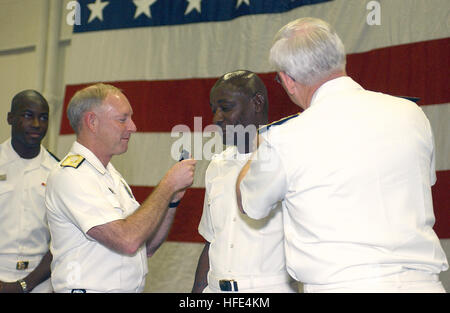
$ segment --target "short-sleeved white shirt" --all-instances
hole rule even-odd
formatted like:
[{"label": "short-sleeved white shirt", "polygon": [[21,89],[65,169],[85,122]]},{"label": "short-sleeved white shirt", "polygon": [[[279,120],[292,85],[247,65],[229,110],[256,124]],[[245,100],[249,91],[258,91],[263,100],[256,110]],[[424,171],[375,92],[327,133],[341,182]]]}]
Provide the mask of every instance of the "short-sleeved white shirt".
[{"label": "short-sleeved white shirt", "polygon": [[[23,159],[14,151],[10,138],[0,145],[0,280],[9,281],[23,278],[39,264],[42,258],[49,251],[50,234],[47,223],[45,200],[46,181],[51,169],[57,164],[57,160],[49,154],[42,145],[40,153],[35,158],[29,159]],[[28,262],[28,269],[21,271],[16,271],[16,264],[19,260]]]},{"label": "short-sleeved white shirt", "polygon": [[237,206],[235,189],[237,177],[241,169],[251,154],[239,154],[235,146],[230,146],[220,154],[214,156],[207,169],[205,177],[205,196],[203,212],[199,227],[199,233],[210,243],[209,256],[210,272],[216,277],[227,279],[236,279],[248,277],[257,277],[284,274],[288,277],[285,264],[282,214],[280,206],[273,210],[266,218],[259,220],[252,219],[240,212]]},{"label": "short-sleeved white shirt", "polygon": [[266,216],[276,201],[283,200],[287,266],[289,273],[296,279],[308,284],[330,284],[399,273],[406,269],[414,269],[436,274],[448,268],[446,257],[437,237],[432,228],[435,221],[430,186],[435,183],[434,146],[430,124],[423,112],[416,104],[406,100],[379,93],[366,91],[349,77],[342,77],[330,81],[321,86],[314,95],[310,107],[297,117],[268,130],[247,175],[243,180],[241,186],[243,209],[250,217],[259,218]]},{"label": "short-sleeved white shirt", "polygon": [[75,141],[68,155],[80,155],[86,159],[76,168],[59,166],[52,171],[48,180],[46,198],[49,225],[52,238],[51,243],[51,251],[53,255],[52,268],[52,283],[56,292],[69,292],[73,289],[83,289],[94,292],[143,292],[147,270],[146,249],[144,245],[132,256],[124,255],[109,249],[87,235],[88,230],[95,226],[125,218],[131,214],[139,207],[139,203],[135,200],[130,188],[120,174],[116,171],[110,162],[105,168],[97,157],[88,149]]}]

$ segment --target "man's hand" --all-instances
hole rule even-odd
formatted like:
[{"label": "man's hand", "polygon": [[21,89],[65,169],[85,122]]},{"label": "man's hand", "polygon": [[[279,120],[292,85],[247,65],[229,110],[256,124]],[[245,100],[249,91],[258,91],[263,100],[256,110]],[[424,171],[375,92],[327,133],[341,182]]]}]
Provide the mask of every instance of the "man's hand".
[{"label": "man's hand", "polygon": [[197,161],[193,159],[181,160],[183,161],[178,162],[171,167],[162,180],[161,183],[165,184],[171,188],[175,194],[172,200],[174,202],[180,200],[184,194],[185,189],[192,185],[194,177],[195,170],[195,166]]}]

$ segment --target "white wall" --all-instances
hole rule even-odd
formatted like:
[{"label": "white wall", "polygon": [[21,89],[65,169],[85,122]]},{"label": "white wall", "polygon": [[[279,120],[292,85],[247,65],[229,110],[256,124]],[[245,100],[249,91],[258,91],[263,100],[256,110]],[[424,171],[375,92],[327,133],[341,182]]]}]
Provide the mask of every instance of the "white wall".
[{"label": "white wall", "polygon": [[[44,145],[56,152],[55,142],[58,134],[64,93],[64,75],[66,52],[70,45],[71,27],[66,22],[66,16],[68,12],[65,5],[71,0],[0,0],[0,143],[10,136],[10,128],[6,121],[6,116],[9,111],[12,97],[17,93],[25,89],[36,89],[46,97],[50,105],[50,124],[48,133],[44,141]],[[54,44],[56,49],[51,49]]]}]

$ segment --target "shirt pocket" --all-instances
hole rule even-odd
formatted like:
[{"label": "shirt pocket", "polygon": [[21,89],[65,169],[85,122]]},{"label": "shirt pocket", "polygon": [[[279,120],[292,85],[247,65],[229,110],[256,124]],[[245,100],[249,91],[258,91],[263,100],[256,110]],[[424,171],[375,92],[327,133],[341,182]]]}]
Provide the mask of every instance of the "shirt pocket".
[{"label": "shirt pocket", "polygon": [[[30,180],[25,191],[29,193],[29,197],[37,204],[35,205],[41,205],[43,204],[45,208],[45,201],[44,203],[46,188],[46,177],[39,177],[41,176],[30,179]],[[28,177],[25,178],[28,179]]]},{"label": "shirt pocket", "polygon": [[41,168],[26,172],[24,175],[23,180],[24,191],[26,195],[26,198],[33,202],[33,206],[36,208],[42,208],[43,206],[45,212],[45,203],[46,183],[49,172]]},{"label": "shirt pocket", "polygon": [[125,207],[124,212],[127,216],[130,215],[136,211],[140,206],[139,202],[138,202],[133,198],[128,197],[124,199],[123,199]]},{"label": "shirt pocket", "polygon": [[11,205],[12,197],[13,197],[14,185],[9,183],[6,181],[0,181],[0,209],[0,218],[3,222],[9,213],[7,209],[4,209]]},{"label": "shirt pocket", "polygon": [[114,194],[109,194],[111,195],[106,195],[106,198],[109,204],[111,204],[112,207],[123,216],[125,214],[125,210],[123,209],[121,204],[119,200],[118,200]]},{"label": "shirt pocket", "polygon": [[222,183],[213,183],[211,187],[210,191],[208,195],[208,206],[210,211],[212,223],[213,228],[215,232],[222,230],[225,226],[226,214],[225,210],[229,209],[226,204],[227,201],[230,201],[230,199],[225,199],[225,195],[224,186]]},{"label": "shirt pocket", "polygon": [[26,219],[26,223],[30,230],[35,227],[47,228],[47,217],[46,210],[45,197],[46,187],[45,180],[39,180],[39,181],[25,190],[24,190],[26,202],[24,202],[24,207],[25,213],[29,218]]},{"label": "shirt pocket", "polygon": [[5,197],[14,190],[14,185],[9,183],[6,181],[0,181],[0,197]]}]

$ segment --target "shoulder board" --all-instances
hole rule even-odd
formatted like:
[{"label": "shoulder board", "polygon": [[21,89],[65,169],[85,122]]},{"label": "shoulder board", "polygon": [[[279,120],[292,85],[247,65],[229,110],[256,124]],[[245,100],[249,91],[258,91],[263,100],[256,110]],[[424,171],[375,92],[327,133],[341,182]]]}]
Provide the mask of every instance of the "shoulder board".
[{"label": "shoulder board", "polygon": [[58,162],[60,162],[60,159],[57,157],[51,152],[47,149],[45,150]]},{"label": "shoulder board", "polygon": [[85,159],[85,158],[79,155],[69,155],[61,162],[60,166],[63,167],[70,167],[77,168],[82,164]]},{"label": "shoulder board", "polygon": [[263,126],[258,129],[258,133],[260,134],[265,132],[266,131],[271,127],[273,126],[280,125],[291,119],[296,117],[299,116],[300,113],[296,113],[296,114],[291,115],[283,118],[279,120],[273,122],[269,124]]},{"label": "shoulder board", "polygon": [[416,103],[421,99],[417,97],[401,96],[400,96],[398,97],[402,98],[412,101]]}]

